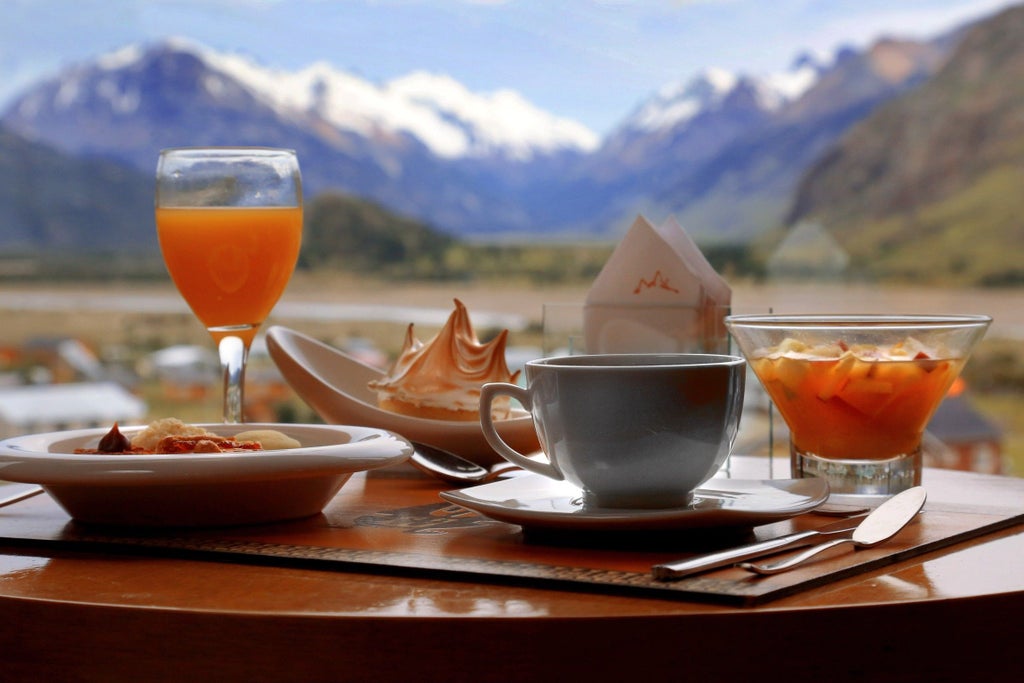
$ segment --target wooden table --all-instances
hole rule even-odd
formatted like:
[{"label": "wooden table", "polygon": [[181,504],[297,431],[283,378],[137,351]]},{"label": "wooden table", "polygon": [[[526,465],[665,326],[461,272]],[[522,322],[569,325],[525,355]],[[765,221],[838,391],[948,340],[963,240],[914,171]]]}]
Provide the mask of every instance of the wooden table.
[{"label": "wooden table", "polygon": [[[183,680],[310,681],[442,680],[505,681],[703,680],[884,681],[1018,680],[1024,636],[1024,525],[1017,525],[754,607],[536,586],[525,582],[477,581],[411,572],[339,571],[312,566],[176,557],[128,548],[119,551],[7,542],[0,546],[0,681],[179,681]],[[966,493],[991,501],[1024,501],[1024,480],[929,469],[924,476],[930,499],[955,502]],[[347,506],[375,487],[430,500],[442,486],[424,478],[357,476],[341,493]],[[34,509],[27,500],[0,512],[11,524]],[[761,467],[758,459],[738,459],[734,467]]]}]

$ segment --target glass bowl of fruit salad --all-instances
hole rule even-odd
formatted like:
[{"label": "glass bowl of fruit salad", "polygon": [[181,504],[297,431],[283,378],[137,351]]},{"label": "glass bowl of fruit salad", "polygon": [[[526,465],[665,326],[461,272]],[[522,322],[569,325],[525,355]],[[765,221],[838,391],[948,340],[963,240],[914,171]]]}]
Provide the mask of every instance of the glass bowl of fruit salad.
[{"label": "glass bowl of fruit salad", "polygon": [[734,315],[726,318],[726,325],[753,371],[789,428],[792,476],[827,478],[834,501],[841,498],[870,504],[921,483],[922,459],[921,444],[925,426],[968,360],[971,351],[990,325],[991,317],[980,315]]}]

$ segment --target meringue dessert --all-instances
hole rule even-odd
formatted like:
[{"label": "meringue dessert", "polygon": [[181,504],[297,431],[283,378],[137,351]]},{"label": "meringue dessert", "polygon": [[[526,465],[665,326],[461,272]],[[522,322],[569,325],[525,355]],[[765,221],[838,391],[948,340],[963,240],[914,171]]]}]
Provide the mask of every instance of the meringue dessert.
[{"label": "meringue dessert", "polygon": [[[379,407],[392,412],[415,417],[455,421],[479,421],[480,388],[487,382],[515,382],[520,372],[510,373],[505,356],[508,329],[503,330],[490,342],[482,344],[473,330],[466,307],[456,298],[455,309],[437,335],[426,344],[415,337],[413,324],[409,324],[402,349],[393,367],[382,379],[369,382],[369,388],[377,392]],[[510,405],[507,401],[494,407],[494,419],[510,418]]]}]

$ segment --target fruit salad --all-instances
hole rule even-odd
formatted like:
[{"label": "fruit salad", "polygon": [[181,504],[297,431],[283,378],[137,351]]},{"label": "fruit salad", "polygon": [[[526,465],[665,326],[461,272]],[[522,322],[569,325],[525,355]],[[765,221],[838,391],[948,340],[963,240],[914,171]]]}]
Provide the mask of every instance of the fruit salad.
[{"label": "fruit salad", "polygon": [[776,347],[752,354],[751,366],[790,428],[793,445],[800,451],[828,459],[887,459],[915,451],[932,414],[958,375],[965,361],[942,349],[929,348],[912,337],[891,345],[848,344],[841,340],[831,344],[810,346],[790,337]]}]

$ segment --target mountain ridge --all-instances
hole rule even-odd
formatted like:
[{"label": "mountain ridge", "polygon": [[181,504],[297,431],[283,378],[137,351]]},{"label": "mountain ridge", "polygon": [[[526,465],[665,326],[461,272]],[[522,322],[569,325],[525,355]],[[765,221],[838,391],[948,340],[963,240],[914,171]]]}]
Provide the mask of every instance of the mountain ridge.
[{"label": "mountain ridge", "polygon": [[951,281],[1003,284],[1024,283],[1024,265],[1019,264],[1019,248],[1024,242],[1024,202],[1018,189],[1024,182],[1024,7],[1015,7],[971,28],[939,73],[905,97],[890,102],[859,122],[829,153],[809,167],[797,189],[786,222],[812,221],[829,231],[849,253],[857,269],[878,278],[925,279],[942,272]]},{"label": "mountain ridge", "polygon": [[[923,42],[883,37],[863,49],[842,49],[828,62],[799,55],[789,72],[758,77],[709,69],[691,79],[667,85],[638,106],[598,144],[574,128],[559,130],[557,117],[495,114],[492,105],[511,113],[533,106],[509,92],[472,93],[451,78],[419,72],[382,84],[373,84],[320,63],[297,72],[273,74],[244,60],[207,53],[204,48],[174,40],[108,54],[78,66],[74,78],[57,77],[28,91],[7,109],[1,121],[24,135],[84,159],[125,160],[150,178],[158,147],[203,144],[255,144],[293,147],[298,151],[309,197],[328,191],[363,197],[400,216],[418,220],[456,237],[483,241],[581,239],[615,241],[638,212],[654,216],[674,214],[700,244],[749,244],[804,217],[795,201],[815,163],[833,153],[861,123],[927,85],[944,68],[968,26]],[[404,126],[338,109],[338,92],[358,92],[372,101],[366,113],[400,100],[417,106],[386,112],[404,122]],[[423,123],[407,120],[412,110],[456,125],[430,141],[417,133]],[[515,134],[499,134],[508,121],[540,121]],[[230,65],[211,68],[221,58]]]},{"label": "mountain ridge", "polygon": [[[545,114],[509,90],[478,96],[449,78],[419,72],[378,86],[319,62],[294,73],[269,70],[237,56],[219,54],[189,41],[171,38],[147,47],[132,45],[74,66],[38,84],[9,105],[1,120],[13,130],[73,154],[120,158],[146,171],[161,147],[210,144],[255,144],[294,147],[299,153],[306,185],[311,191],[338,190],[367,198],[456,235],[487,239],[509,234],[613,237],[620,217],[601,189],[602,166],[617,166],[615,183],[632,170],[608,153],[600,155],[595,136],[569,121]],[[720,102],[699,104],[692,113],[697,120],[730,118],[729,108],[744,97],[756,110],[769,108],[761,99],[777,102],[785,97],[780,87],[732,75]],[[591,197],[577,197],[573,179],[590,175],[597,183],[583,182]],[[646,128],[653,140],[674,127],[662,123],[658,130]],[[343,92],[359,103],[346,108]],[[692,89],[702,76],[685,86]]]},{"label": "mountain ridge", "polygon": [[[0,205],[3,209],[0,248],[6,255],[33,252],[73,251],[98,247],[132,253],[153,253],[157,246],[152,205],[152,178],[110,160],[69,157],[42,144],[24,139],[0,125]],[[140,225],[151,225],[151,229],[140,229]]]}]

